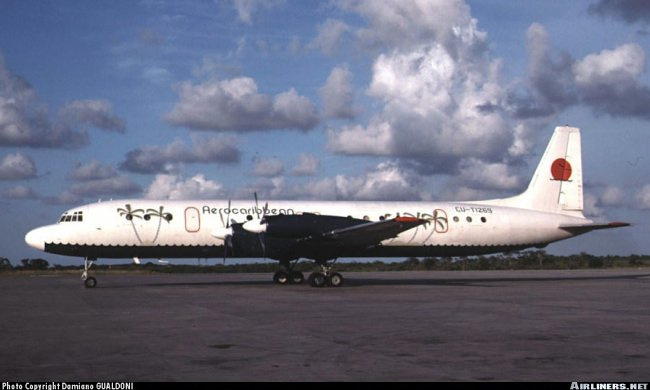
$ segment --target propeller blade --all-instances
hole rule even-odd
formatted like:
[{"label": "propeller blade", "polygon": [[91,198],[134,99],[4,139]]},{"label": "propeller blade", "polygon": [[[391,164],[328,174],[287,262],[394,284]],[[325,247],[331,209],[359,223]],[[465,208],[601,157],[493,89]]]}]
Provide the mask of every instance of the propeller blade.
[{"label": "propeller blade", "polygon": [[[231,207],[231,199],[228,199],[228,208],[227,206],[228,213],[230,213]],[[226,220],[226,228],[229,228],[230,226],[230,219],[229,221],[227,217]]]},{"label": "propeller blade", "polygon": [[232,235],[229,234],[224,237],[224,252],[223,263],[225,264],[226,259],[228,252],[229,249],[230,251],[232,256],[234,256],[234,249],[232,239]]},{"label": "propeller blade", "polygon": [[263,258],[266,258],[266,249],[265,236],[264,232],[260,233],[259,232],[259,236],[260,244],[262,248]]}]

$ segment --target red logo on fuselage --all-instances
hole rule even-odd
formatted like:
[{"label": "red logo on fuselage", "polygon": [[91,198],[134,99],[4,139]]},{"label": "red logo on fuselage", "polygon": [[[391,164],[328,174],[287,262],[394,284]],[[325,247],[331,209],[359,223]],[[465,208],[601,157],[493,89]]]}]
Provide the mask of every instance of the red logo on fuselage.
[{"label": "red logo on fuselage", "polygon": [[552,163],[551,168],[551,173],[554,180],[564,181],[568,181],[570,179],[572,172],[572,168],[570,163],[566,160],[562,158],[558,158]]}]

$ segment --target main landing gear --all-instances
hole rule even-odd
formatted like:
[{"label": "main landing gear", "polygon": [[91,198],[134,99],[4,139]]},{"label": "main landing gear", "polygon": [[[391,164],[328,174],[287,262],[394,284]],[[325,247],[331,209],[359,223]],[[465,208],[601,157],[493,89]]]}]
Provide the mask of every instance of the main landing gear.
[{"label": "main landing gear", "polygon": [[94,258],[85,258],[84,261],[84,271],[82,274],[81,278],[84,282],[84,286],[87,288],[95,288],[97,284],[97,279],[91,276],[88,276],[88,272],[98,259]]},{"label": "main landing gear", "polygon": [[[323,287],[327,286],[334,287],[339,287],[343,284],[344,278],[339,272],[331,272],[335,259],[330,266],[325,261],[317,262],[321,270],[311,273],[308,279],[310,286],[315,287]],[[281,269],[274,274],[273,279],[275,283],[283,285],[290,284],[300,284],[305,280],[302,272],[293,270],[294,266],[288,261],[281,261],[280,264]]]},{"label": "main landing gear", "polygon": [[299,271],[294,271],[293,269],[297,263],[297,262],[292,266],[290,261],[284,260],[280,262],[280,270],[275,273],[273,277],[273,282],[279,284],[283,285],[290,284],[299,284],[303,283],[304,279],[304,275]]}]

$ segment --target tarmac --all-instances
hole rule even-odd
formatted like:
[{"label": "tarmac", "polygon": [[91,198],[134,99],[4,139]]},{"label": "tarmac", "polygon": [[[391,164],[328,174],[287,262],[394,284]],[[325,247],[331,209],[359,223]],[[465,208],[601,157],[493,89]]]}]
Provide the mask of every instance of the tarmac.
[{"label": "tarmac", "polygon": [[647,382],[650,378],[650,269],[616,270],[396,272],[366,273],[345,273],[345,285],[339,288],[311,288],[307,284],[284,286],[272,284],[271,274],[97,275],[98,288],[85,290],[78,275],[0,276],[0,381],[36,382],[41,381],[248,381],[476,381]]}]

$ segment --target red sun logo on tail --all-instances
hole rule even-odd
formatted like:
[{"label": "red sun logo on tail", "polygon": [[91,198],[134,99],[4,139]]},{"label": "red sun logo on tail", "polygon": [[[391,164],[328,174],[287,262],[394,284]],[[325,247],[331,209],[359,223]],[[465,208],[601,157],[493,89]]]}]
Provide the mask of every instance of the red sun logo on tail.
[{"label": "red sun logo on tail", "polygon": [[567,160],[562,158],[558,158],[552,163],[551,168],[551,173],[554,180],[563,181],[568,181],[572,173],[572,169],[571,165]]}]

